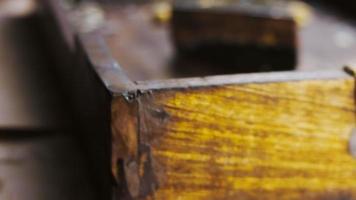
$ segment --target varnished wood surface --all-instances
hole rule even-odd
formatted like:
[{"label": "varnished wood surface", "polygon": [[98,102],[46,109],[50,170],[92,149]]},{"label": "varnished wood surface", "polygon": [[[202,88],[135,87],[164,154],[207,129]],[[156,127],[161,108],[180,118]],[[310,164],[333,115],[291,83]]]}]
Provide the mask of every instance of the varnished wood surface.
[{"label": "varnished wood surface", "polygon": [[[216,79],[222,82],[214,82],[215,77],[191,79],[196,83],[173,80],[159,82],[140,82],[123,93],[122,87],[117,87],[116,83],[107,85],[112,92],[118,92],[112,106],[112,136],[113,140],[112,159],[112,172],[116,179],[115,183],[118,200],[131,196],[135,199],[316,199],[355,199],[355,161],[348,153],[348,139],[355,124],[354,107],[354,82],[353,78],[331,79],[302,80],[279,76],[281,81],[294,80],[287,82],[270,81],[265,83],[255,77],[254,82],[234,80],[221,81],[234,75]],[[101,96],[104,104],[99,104],[92,100],[104,87],[92,89],[90,83],[87,87],[76,90],[82,114],[92,116],[89,121],[83,120],[83,124],[87,124],[88,135],[96,134],[105,137],[109,134],[107,116],[108,100],[107,96]],[[94,139],[92,144],[100,154],[107,146],[103,141],[99,143]],[[84,59],[80,66],[85,69],[98,68],[98,66],[87,66]],[[82,99],[91,99],[86,106],[82,104]],[[108,162],[94,160],[102,167]],[[105,64],[103,70],[112,67]],[[90,72],[86,75],[96,75]],[[104,83],[106,77],[101,77]]]},{"label": "varnished wood surface", "polygon": [[[321,70],[317,71],[303,72],[298,71],[278,72],[256,73],[241,74],[227,75],[209,76],[205,77],[183,78],[175,79],[157,80],[141,81],[136,81],[134,86],[130,88],[126,88],[131,92],[135,92],[135,90],[145,91],[156,90],[179,89],[185,88],[198,87],[204,87],[226,85],[256,83],[262,84],[265,83],[281,82],[311,80],[317,79],[322,80],[335,79],[350,78],[350,76],[342,70]],[[120,95],[120,90],[116,90],[113,86],[113,92]]]},{"label": "varnished wood surface", "polygon": [[[351,77],[345,79],[311,80],[259,84],[251,83],[185,89],[163,90],[154,90],[138,97],[131,102],[132,106],[138,104],[137,114],[139,122],[136,132],[139,139],[137,159],[141,191],[145,191],[141,183],[147,183],[145,174],[155,174],[154,179],[159,183],[146,186],[155,188],[153,192],[139,194],[136,199],[252,199],[356,199],[356,160],[348,153],[348,140],[355,122],[354,81]],[[116,99],[113,104],[121,104],[124,102]],[[142,151],[142,146],[149,146],[149,150]],[[127,155],[126,159],[132,159],[132,155]],[[114,118],[113,123],[121,123]],[[152,165],[151,170],[146,165]]]}]

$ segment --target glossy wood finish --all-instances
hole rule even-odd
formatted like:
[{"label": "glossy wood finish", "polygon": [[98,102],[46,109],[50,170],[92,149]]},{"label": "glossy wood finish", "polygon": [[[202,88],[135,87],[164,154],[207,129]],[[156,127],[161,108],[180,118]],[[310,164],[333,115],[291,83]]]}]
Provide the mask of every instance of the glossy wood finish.
[{"label": "glossy wood finish", "polygon": [[102,188],[108,187],[108,139],[111,139],[111,167],[115,199],[293,199],[356,199],[355,178],[356,160],[348,153],[348,140],[355,123],[354,79],[340,70],[328,72],[300,73],[281,73],[221,76],[181,79],[136,81],[128,78],[119,64],[120,60],[113,59],[109,46],[106,42],[114,42],[118,38],[107,40],[104,30],[98,28],[90,32],[77,33],[78,40],[76,44],[79,52],[74,52],[74,70],[63,69],[71,75],[71,79],[65,79],[80,119],[80,124],[86,131],[85,137],[93,154],[92,163],[102,175]]},{"label": "glossy wood finish", "polygon": [[[135,193],[137,199],[235,199],[241,197],[245,199],[326,199],[356,198],[355,179],[356,160],[348,153],[348,140],[355,122],[354,80],[350,78],[345,79],[311,80],[254,84],[248,83],[237,85],[221,85],[213,87],[184,88],[155,90],[145,93],[128,103],[131,106],[138,105],[137,114],[138,123],[136,131],[124,132],[128,134],[137,134],[138,140],[137,146],[137,154],[127,154],[123,158],[132,161],[133,155],[137,163],[140,193]],[[129,193],[136,183],[127,180]],[[114,108],[123,103],[118,96],[114,103]],[[120,123],[114,109],[113,123]],[[147,182],[147,174],[152,174],[151,183]],[[125,171],[131,175],[132,171],[124,166]],[[148,193],[145,187],[155,188]]]}]

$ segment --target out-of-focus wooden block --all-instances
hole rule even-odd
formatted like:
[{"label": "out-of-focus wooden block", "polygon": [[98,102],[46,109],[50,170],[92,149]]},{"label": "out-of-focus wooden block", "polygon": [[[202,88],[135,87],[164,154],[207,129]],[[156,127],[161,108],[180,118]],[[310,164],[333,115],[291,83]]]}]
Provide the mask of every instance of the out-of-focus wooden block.
[{"label": "out-of-focus wooden block", "polygon": [[258,71],[272,69],[272,65],[274,71],[292,69],[296,66],[297,52],[297,41],[296,24],[292,17],[287,13],[286,5],[262,4],[252,4],[228,3],[224,5],[204,7],[203,1],[177,1],[174,7],[172,25],[174,41],[180,55],[200,58],[209,62],[234,66],[242,69],[236,70],[241,72]]}]

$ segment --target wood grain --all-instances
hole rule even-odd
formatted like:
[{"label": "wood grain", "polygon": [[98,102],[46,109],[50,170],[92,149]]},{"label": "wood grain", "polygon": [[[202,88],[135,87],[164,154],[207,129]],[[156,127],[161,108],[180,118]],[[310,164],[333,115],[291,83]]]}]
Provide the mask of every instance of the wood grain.
[{"label": "wood grain", "polygon": [[[153,193],[137,196],[138,199],[290,199],[356,199],[356,161],[348,152],[348,139],[355,124],[354,79],[312,80],[259,84],[228,85],[196,88],[152,91],[135,99],[130,103],[138,103],[139,120],[138,131],[140,145],[150,146],[149,152],[153,173],[159,184]],[[147,172],[143,170],[141,178]],[[118,103],[123,101],[114,100]]]}]

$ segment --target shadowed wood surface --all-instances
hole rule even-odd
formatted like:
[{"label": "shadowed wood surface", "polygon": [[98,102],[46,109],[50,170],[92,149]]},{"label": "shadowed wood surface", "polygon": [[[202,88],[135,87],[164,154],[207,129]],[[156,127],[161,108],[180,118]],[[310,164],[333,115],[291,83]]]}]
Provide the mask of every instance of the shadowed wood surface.
[{"label": "shadowed wood surface", "polygon": [[[356,160],[348,152],[348,140],[355,123],[354,82],[351,77],[344,79],[312,80],[259,84],[246,84],[171,90],[167,89],[152,91],[134,99],[131,103],[133,107],[138,103],[138,121],[137,132],[139,140],[137,158],[137,173],[140,178],[140,192],[144,191],[143,183],[148,183],[145,174],[153,174],[158,183],[144,186],[155,188],[154,192],[135,194],[138,199],[285,199],[356,199]],[[113,102],[115,107],[124,102],[118,98]],[[114,126],[121,122],[114,117]],[[125,159],[132,158],[131,154],[121,157]],[[125,180],[129,186],[136,183]],[[149,147],[149,151],[139,147]],[[152,165],[151,172],[147,165]]]}]

